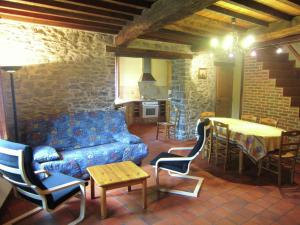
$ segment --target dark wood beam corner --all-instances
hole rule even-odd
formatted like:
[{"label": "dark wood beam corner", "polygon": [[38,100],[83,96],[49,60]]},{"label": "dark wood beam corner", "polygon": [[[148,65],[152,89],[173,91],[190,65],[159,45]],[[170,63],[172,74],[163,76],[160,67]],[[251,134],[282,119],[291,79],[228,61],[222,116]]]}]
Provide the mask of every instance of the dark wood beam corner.
[{"label": "dark wood beam corner", "polygon": [[144,49],[132,48],[120,47],[106,46],[106,51],[109,52],[113,52],[117,55],[115,56],[132,57],[142,57],[140,58],[146,57],[150,58],[167,59],[191,59],[193,58],[193,54],[185,53],[174,52],[164,51],[154,50]]},{"label": "dark wood beam corner", "polygon": [[116,38],[116,46],[126,46],[129,42],[133,40],[139,36],[149,32],[157,31],[166,25],[173,23],[177,21],[193,14],[209,6],[218,1],[219,0],[186,0],[182,1],[166,0],[158,0],[152,4],[151,8],[144,10],[141,16],[136,16],[134,20],[122,29],[119,34]]}]

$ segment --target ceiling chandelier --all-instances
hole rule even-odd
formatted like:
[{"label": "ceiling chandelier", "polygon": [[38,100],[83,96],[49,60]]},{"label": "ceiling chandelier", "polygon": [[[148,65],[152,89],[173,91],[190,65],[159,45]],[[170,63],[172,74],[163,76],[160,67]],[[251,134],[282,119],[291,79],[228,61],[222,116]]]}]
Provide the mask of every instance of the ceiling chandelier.
[{"label": "ceiling chandelier", "polygon": [[237,29],[236,28],[236,18],[232,18],[231,25],[232,23],[232,31],[224,37],[221,39],[215,37],[210,40],[210,44],[211,48],[219,53],[225,53],[228,57],[233,58],[234,58],[237,53],[247,53],[251,48],[255,41],[255,39],[253,35],[248,35],[241,38],[238,33]]}]

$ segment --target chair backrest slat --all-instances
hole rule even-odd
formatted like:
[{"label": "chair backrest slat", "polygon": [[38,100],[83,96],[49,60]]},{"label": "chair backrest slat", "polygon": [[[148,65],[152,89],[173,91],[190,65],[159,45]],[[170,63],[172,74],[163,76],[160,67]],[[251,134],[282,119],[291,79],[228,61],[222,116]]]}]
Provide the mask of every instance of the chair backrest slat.
[{"label": "chair backrest slat", "polygon": [[241,120],[249,121],[250,122],[257,122],[257,117],[253,115],[247,114],[245,114],[241,116]]},{"label": "chair backrest slat", "polygon": [[278,123],[278,119],[269,118],[265,117],[266,118],[262,117],[264,118],[260,118],[260,123],[266,125],[277,127]]},{"label": "chair backrest slat", "polygon": [[300,147],[300,132],[299,130],[295,130],[293,131],[282,132],[281,139],[281,146],[279,150],[279,153],[280,157],[285,154],[289,152],[293,154],[296,158]]},{"label": "chair backrest slat", "polygon": [[218,138],[223,138],[227,140],[228,141],[229,141],[230,135],[229,125],[218,121],[214,121],[214,131],[217,139]]},{"label": "chair backrest slat", "polygon": [[215,112],[207,111],[205,112],[201,112],[199,116],[201,120],[203,120],[210,117],[215,117]]}]

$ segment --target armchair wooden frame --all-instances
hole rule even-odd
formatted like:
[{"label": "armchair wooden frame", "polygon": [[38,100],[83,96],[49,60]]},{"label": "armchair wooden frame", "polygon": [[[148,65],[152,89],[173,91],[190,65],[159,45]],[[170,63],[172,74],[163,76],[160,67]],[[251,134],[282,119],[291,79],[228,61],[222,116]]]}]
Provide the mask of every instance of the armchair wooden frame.
[{"label": "armchair wooden frame", "polygon": [[[197,197],[199,193],[204,178],[200,177],[194,176],[189,175],[190,171],[190,165],[192,161],[193,160],[200,154],[205,147],[207,140],[207,135],[210,129],[211,125],[210,121],[208,124],[204,126],[204,130],[203,135],[204,135],[203,140],[198,150],[195,154],[191,156],[181,157],[172,157],[160,158],[156,161],[155,165],[153,165],[155,169],[155,174],[157,189],[159,191],[172,193],[187,196],[193,197]],[[168,189],[160,188],[159,175],[159,171],[163,170],[167,171],[170,176],[188,179],[192,179],[197,181],[197,183],[193,191],[191,192],[173,189]],[[188,163],[186,171],[182,172],[177,171],[166,168],[160,166],[160,163],[165,162],[185,162],[188,161]],[[173,147],[168,150],[168,154],[174,151],[191,151],[196,147]],[[200,123],[200,119],[198,121],[197,128]]]},{"label": "armchair wooden frame", "polygon": [[[42,201],[42,207],[38,207],[30,211],[7,222],[3,225],[10,225],[15,223],[40,211],[44,208],[47,212],[51,212],[52,210],[48,208],[47,200],[46,195],[74,186],[79,185],[81,190],[75,195],[80,194],[80,213],[79,217],[70,223],[68,225],[74,225],[80,223],[84,219],[85,215],[86,204],[86,200],[85,181],[76,181],[63,184],[49,189],[43,190],[39,188],[35,185],[31,183],[24,171],[25,171],[24,164],[24,152],[20,150],[16,150],[0,147],[0,153],[12,156],[18,157],[18,163],[19,167],[17,168],[12,167],[0,164],[0,170],[10,173],[19,175],[23,179],[24,183],[13,180],[7,176],[3,174],[3,178],[10,182],[13,185],[14,193],[20,193],[25,196],[29,198],[38,200]],[[30,188],[36,192],[36,194],[26,191],[17,186]],[[47,177],[51,174],[44,170],[40,170],[35,172],[36,174],[45,173]]]}]

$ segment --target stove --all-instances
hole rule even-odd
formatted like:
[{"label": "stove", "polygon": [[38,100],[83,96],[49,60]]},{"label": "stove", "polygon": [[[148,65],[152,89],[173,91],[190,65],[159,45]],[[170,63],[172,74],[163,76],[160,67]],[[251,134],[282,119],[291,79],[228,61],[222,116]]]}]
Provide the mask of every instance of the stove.
[{"label": "stove", "polygon": [[158,117],[158,113],[159,107],[158,101],[143,101],[142,103],[143,115],[142,113],[143,118],[156,118]]}]

